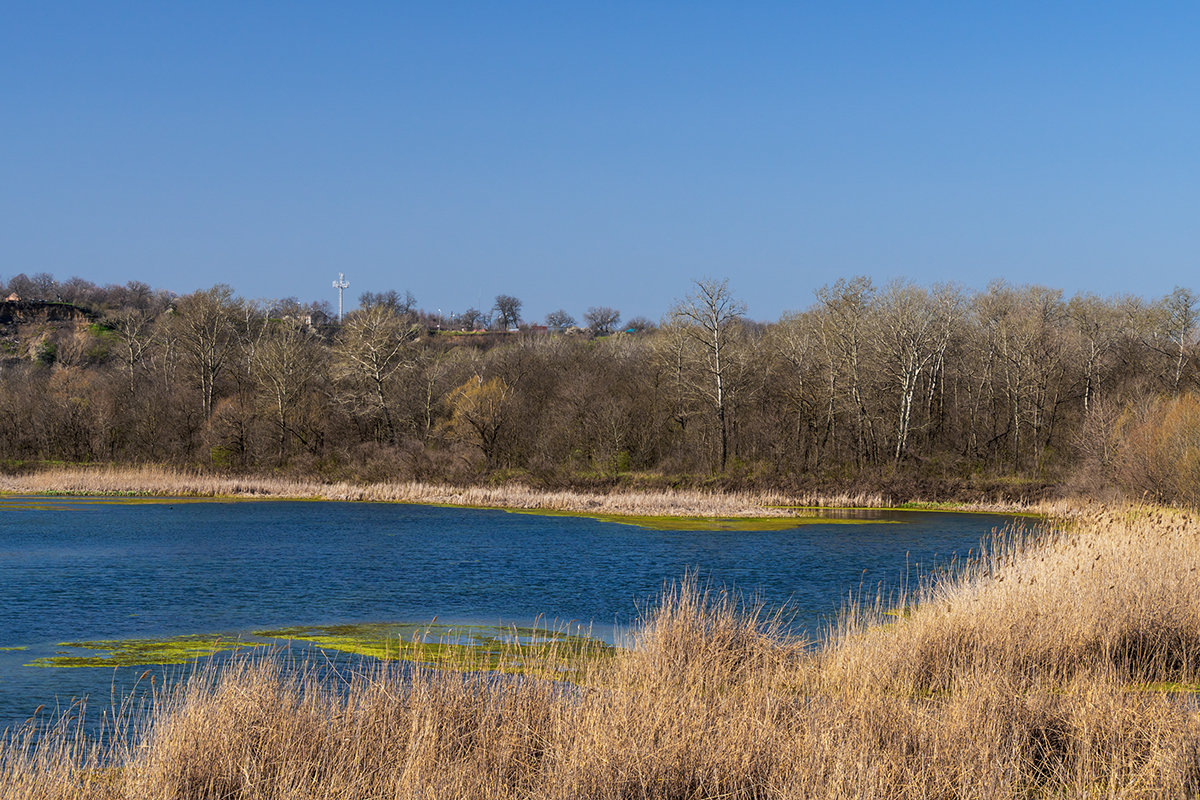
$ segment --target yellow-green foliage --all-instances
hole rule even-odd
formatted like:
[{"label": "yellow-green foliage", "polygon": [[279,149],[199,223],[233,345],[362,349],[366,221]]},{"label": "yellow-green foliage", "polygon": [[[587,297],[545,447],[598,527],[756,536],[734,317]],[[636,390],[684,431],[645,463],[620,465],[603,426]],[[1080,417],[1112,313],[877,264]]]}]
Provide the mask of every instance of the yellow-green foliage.
[{"label": "yellow-green foliage", "polygon": [[[323,626],[300,626],[254,631],[250,640],[207,634],[195,634],[162,639],[136,639],[63,642],[58,646],[91,651],[88,656],[61,651],[56,655],[34,659],[28,666],[72,668],[181,664],[239,648],[302,642],[320,649],[343,652],[386,660],[400,660],[461,670],[495,670],[507,672],[525,672],[531,664],[543,669],[552,663],[554,671],[564,674],[577,671],[582,663],[611,655],[613,648],[589,636],[542,628],[400,623],[367,623]],[[25,650],[20,647],[0,649]]]},{"label": "yellow-green foliage", "polygon": [[591,637],[542,628],[516,627],[505,628],[470,625],[463,626],[369,623],[310,627],[302,626],[255,631],[254,636],[271,639],[302,641],[320,648],[357,654],[387,660],[400,660],[460,670],[495,670],[503,672],[524,672],[534,667],[542,669],[548,666],[564,676],[579,670],[583,662],[611,655],[613,648]]},{"label": "yellow-green foliage", "polygon": [[1193,507],[1200,505],[1200,395],[1185,393],[1177,397],[1148,399],[1127,408],[1117,422],[1115,436],[1119,446],[1117,480],[1136,495],[1143,495],[1160,501],[1184,504]]},{"label": "yellow-green foliage", "polygon": [[91,655],[79,655],[61,651],[58,655],[36,659],[27,666],[47,667],[105,667],[149,665],[182,664],[219,653],[246,647],[257,647],[260,643],[231,640],[209,635],[186,635],[163,639],[135,639],[62,642],[59,646],[95,652]]}]

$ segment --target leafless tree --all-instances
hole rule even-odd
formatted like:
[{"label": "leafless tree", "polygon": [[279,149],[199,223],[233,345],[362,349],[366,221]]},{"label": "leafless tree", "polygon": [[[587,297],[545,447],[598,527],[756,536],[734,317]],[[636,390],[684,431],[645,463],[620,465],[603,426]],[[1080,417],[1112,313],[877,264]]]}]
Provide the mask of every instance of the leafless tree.
[{"label": "leafless tree", "polygon": [[1173,363],[1171,386],[1172,392],[1178,392],[1188,357],[1188,351],[1193,344],[1200,314],[1197,297],[1192,290],[1177,286],[1172,292],[1160,300],[1154,307],[1156,325],[1152,339],[1152,347],[1171,356]]},{"label": "leafless tree", "polygon": [[820,313],[820,334],[831,373],[830,379],[833,384],[843,383],[855,422],[856,441],[855,452],[859,464],[875,459],[876,441],[873,418],[867,407],[864,382],[871,343],[868,333],[875,289],[869,278],[859,276],[848,281],[839,279],[833,286],[823,287],[816,292]]},{"label": "leafless tree", "polygon": [[360,307],[365,309],[374,306],[386,306],[400,316],[411,316],[417,311],[417,300],[410,290],[405,290],[402,294],[393,289],[383,292],[363,292],[359,299]]},{"label": "leafless tree", "polygon": [[620,311],[607,307],[589,307],[583,318],[595,336],[605,336],[611,334],[615,329],[620,319]]},{"label": "leafless tree", "polygon": [[108,320],[108,325],[115,335],[118,342],[117,350],[123,370],[126,374],[129,396],[135,395],[137,390],[136,384],[139,368],[156,339],[155,320],[153,314],[142,308],[129,308],[118,313]]},{"label": "leafless tree", "polygon": [[517,327],[521,320],[520,314],[522,303],[518,298],[504,294],[496,296],[493,308],[497,315],[496,322],[503,330],[510,330]]},{"label": "leafless tree", "polygon": [[179,298],[170,321],[185,360],[192,369],[201,397],[201,407],[205,418],[211,415],[214,405],[217,382],[237,345],[236,322],[244,303],[234,297],[232,290],[228,285],[220,284],[208,290],[201,291]]},{"label": "leafless tree", "polygon": [[297,409],[301,406],[321,368],[323,352],[309,328],[302,320],[290,317],[285,319],[268,321],[264,334],[254,350],[253,363],[255,377],[262,391],[276,432],[280,463],[287,459],[289,442],[293,436],[307,445],[307,434],[294,422]]},{"label": "leafless tree", "polygon": [[899,397],[893,452],[893,460],[898,463],[904,456],[912,423],[913,403],[920,382],[945,348],[951,322],[952,306],[925,289],[908,283],[897,282],[888,286],[878,298],[877,328],[883,369],[891,377]]},{"label": "leafless tree", "polygon": [[1122,314],[1118,303],[1104,300],[1093,294],[1083,294],[1070,298],[1067,309],[1067,314],[1079,336],[1084,383],[1082,395],[1084,414],[1091,412],[1097,395],[1101,392],[1105,361],[1121,339],[1123,334]]},{"label": "leafless tree", "polygon": [[378,304],[354,312],[346,318],[335,345],[338,373],[349,391],[347,398],[354,402],[364,402],[374,409],[382,418],[387,441],[394,444],[397,432],[391,408],[392,385],[398,374],[414,357],[411,346],[420,331],[388,305]]},{"label": "leafless tree", "polygon": [[728,426],[727,383],[730,364],[730,346],[734,336],[734,327],[746,312],[745,304],[733,297],[727,280],[706,279],[694,281],[695,290],[676,304],[671,313],[672,318],[680,324],[687,335],[701,347],[705,360],[705,371],[710,379],[711,403],[718,422],[720,437],[720,471],[725,472],[728,456]]},{"label": "leafless tree", "polygon": [[576,324],[575,318],[564,310],[560,309],[546,315],[545,321],[547,326],[551,329],[560,332]]},{"label": "leafless tree", "polygon": [[490,323],[488,316],[474,307],[470,307],[460,315],[459,319],[463,328],[470,331],[478,330],[487,328]]}]

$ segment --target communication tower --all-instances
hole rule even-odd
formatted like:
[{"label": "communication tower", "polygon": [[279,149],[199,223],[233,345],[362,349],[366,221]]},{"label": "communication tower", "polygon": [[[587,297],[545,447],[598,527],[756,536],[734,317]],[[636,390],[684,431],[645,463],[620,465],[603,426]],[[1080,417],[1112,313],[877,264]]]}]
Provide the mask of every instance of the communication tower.
[{"label": "communication tower", "polygon": [[339,325],[342,321],[343,317],[343,291],[350,286],[350,283],[344,279],[344,273],[339,273],[338,279],[331,285],[338,290],[339,295],[338,318]]}]

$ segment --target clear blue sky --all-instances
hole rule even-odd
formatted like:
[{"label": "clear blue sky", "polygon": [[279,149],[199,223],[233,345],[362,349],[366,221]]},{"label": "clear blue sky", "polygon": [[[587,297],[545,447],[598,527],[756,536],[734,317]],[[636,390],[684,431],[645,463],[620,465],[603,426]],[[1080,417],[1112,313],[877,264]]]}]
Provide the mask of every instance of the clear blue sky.
[{"label": "clear blue sky", "polygon": [[518,295],[532,320],[562,306],[578,317],[591,304],[656,318],[700,276],[725,277],[759,320],[811,304],[813,288],[851,274],[982,287],[993,277],[1096,292],[1162,295],[1178,284],[1200,287],[1200,3],[1111,3],[481,2],[7,2],[0,14],[0,277],[44,271],[106,283],[136,279],[181,293],[226,281],[242,296],[337,300],[331,282],[341,270],[351,282],[348,299],[365,290],[410,289],[426,309],[487,307],[498,292]]}]

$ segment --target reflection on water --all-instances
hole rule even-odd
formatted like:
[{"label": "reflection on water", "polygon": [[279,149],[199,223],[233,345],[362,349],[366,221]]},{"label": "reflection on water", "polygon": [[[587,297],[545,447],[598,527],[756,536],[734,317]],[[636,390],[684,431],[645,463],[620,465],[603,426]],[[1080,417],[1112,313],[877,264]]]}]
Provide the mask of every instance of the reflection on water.
[{"label": "reflection on water", "polygon": [[394,504],[265,501],[253,502],[52,498],[0,498],[0,729],[23,720],[41,703],[53,707],[57,698],[91,695],[93,708],[146,671],[139,667],[69,669],[25,666],[43,659],[80,655],[58,643],[210,637],[232,642],[261,630],[367,624],[522,625],[578,626],[611,643],[664,586],[690,570],[716,585],[730,586],[773,605],[787,604],[798,629],[817,637],[850,593],[888,592],[910,575],[964,555],[1006,518],[985,515],[887,511],[845,512],[869,524],[813,524],[786,530],[720,531],[658,531],[590,519]]}]

